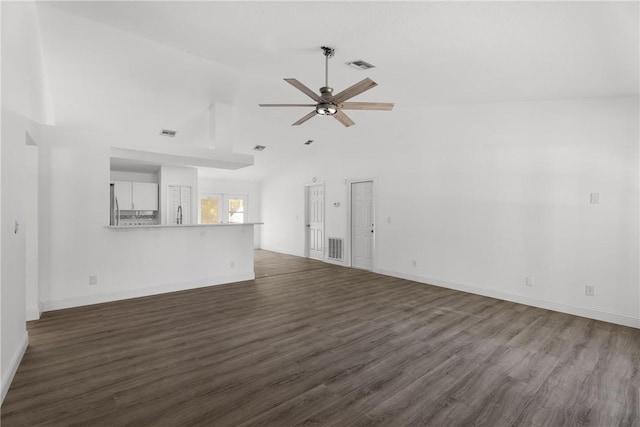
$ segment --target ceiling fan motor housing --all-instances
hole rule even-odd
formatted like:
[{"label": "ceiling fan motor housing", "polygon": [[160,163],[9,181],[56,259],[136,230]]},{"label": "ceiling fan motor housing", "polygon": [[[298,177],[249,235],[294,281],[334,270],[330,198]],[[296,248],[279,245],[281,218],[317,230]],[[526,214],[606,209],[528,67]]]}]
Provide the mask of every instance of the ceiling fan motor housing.
[{"label": "ceiling fan motor housing", "polygon": [[324,102],[321,102],[316,105],[316,112],[321,115],[332,115],[337,113],[338,109],[337,105],[332,102],[333,95],[332,97],[333,88],[326,86],[320,88],[320,95]]},{"label": "ceiling fan motor housing", "polygon": [[323,103],[318,103],[316,107],[316,113],[322,115],[333,115],[337,113],[338,111],[338,107],[336,104],[329,102],[321,102]]}]

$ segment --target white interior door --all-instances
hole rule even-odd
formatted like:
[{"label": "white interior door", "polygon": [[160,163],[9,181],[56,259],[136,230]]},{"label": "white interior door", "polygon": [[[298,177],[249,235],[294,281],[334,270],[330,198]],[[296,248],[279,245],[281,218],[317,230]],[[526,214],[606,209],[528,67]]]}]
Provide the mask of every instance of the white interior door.
[{"label": "white interior door", "polygon": [[324,256],[324,184],[307,186],[308,196],[308,205],[307,213],[308,217],[307,228],[308,257],[312,258],[322,260]]},{"label": "white interior door", "polygon": [[355,182],[351,184],[351,265],[354,267],[367,270],[373,270],[373,239],[374,235],[373,208],[373,181],[366,181],[364,182]]}]

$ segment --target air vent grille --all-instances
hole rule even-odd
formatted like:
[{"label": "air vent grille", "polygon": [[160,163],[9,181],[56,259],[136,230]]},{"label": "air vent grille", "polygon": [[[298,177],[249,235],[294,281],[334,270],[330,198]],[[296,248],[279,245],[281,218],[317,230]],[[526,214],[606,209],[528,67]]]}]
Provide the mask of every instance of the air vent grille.
[{"label": "air vent grille", "polygon": [[258,151],[262,151],[267,148],[265,147],[267,146],[260,145],[256,145],[253,149],[253,150]]},{"label": "air vent grille", "polygon": [[310,145],[315,141],[313,140],[308,140],[303,144],[306,145]]},{"label": "air vent grille", "polygon": [[162,129],[160,135],[169,137],[173,137],[176,135],[177,131],[174,130]]},{"label": "air vent grille", "polygon": [[344,240],[341,238],[328,238],[328,259],[339,261],[343,261],[343,244]]},{"label": "air vent grille", "polygon": [[348,62],[347,65],[349,65],[355,68],[362,70],[367,70],[373,68],[375,68],[375,66],[365,61],[361,60],[353,60],[355,61]]},{"label": "air vent grille", "polygon": [[168,136],[172,138],[177,135],[175,130],[166,129],[162,129],[160,132],[160,135],[164,136]]}]

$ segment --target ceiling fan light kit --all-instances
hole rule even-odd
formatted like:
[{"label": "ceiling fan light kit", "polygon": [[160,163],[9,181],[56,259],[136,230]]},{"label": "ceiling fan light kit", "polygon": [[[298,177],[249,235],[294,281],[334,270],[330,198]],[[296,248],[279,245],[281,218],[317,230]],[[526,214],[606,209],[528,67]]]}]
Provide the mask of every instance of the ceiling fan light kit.
[{"label": "ceiling fan light kit", "polygon": [[342,110],[370,110],[389,111],[393,109],[394,103],[358,102],[344,102],[378,85],[368,77],[333,96],[333,88],[329,87],[328,82],[328,60],[335,55],[335,49],[323,46],[322,48],[325,59],[325,86],[321,87],[319,95],[297,80],[292,78],[285,78],[284,80],[305,94],[316,102],[316,104],[258,104],[262,107],[314,107],[314,110],[292,124],[294,126],[299,125],[317,115],[332,116],[346,127],[356,124]]}]

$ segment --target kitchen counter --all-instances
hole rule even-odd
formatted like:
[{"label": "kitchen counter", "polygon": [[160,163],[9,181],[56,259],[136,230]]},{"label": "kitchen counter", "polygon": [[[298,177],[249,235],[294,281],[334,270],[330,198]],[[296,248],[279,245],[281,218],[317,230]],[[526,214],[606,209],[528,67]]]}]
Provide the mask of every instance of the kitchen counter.
[{"label": "kitchen counter", "polygon": [[258,222],[256,223],[235,223],[213,224],[156,224],[134,225],[125,225],[105,226],[105,228],[112,230],[120,230],[143,229],[148,229],[152,228],[156,229],[161,228],[198,228],[219,227],[240,226],[257,225],[261,225],[264,223]]}]

